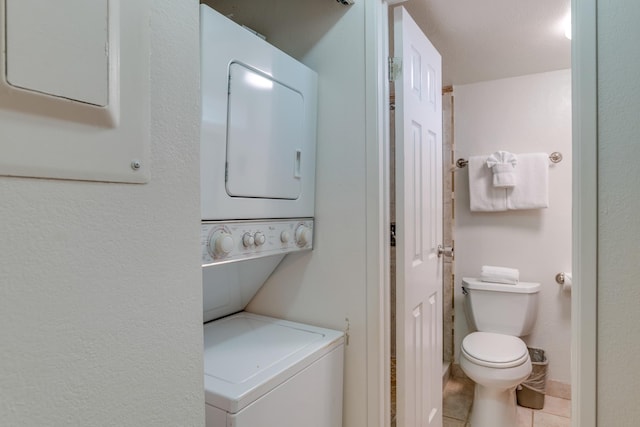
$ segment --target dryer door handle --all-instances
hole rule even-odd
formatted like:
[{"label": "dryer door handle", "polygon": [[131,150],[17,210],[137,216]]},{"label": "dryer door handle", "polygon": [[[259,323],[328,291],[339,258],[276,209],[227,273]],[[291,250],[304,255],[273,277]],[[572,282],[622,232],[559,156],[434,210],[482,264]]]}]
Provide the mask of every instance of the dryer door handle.
[{"label": "dryer door handle", "polygon": [[301,178],[301,149],[296,149],[295,153],[294,168],[294,177],[297,178]]}]

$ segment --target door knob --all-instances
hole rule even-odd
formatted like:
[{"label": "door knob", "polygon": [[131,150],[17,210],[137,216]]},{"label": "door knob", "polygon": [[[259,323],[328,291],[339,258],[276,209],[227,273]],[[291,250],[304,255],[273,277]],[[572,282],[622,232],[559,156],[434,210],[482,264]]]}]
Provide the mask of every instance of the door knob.
[{"label": "door knob", "polygon": [[438,256],[439,258],[443,256],[449,257],[453,258],[454,254],[454,248],[441,245],[438,245],[437,252],[438,250]]}]

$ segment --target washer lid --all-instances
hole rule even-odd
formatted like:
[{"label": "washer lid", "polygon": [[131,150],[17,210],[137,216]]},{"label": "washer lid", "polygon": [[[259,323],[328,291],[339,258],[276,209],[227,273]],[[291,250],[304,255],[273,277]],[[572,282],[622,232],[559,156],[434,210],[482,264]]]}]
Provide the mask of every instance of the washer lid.
[{"label": "washer lid", "polygon": [[529,356],[526,344],[518,337],[507,335],[488,332],[475,332],[466,336],[463,341],[461,347],[466,356],[473,362],[482,366],[498,368],[507,368],[517,366],[525,362]]},{"label": "washer lid", "polygon": [[208,323],[204,325],[204,379],[206,403],[230,413],[235,413],[270,391],[342,344],[344,339],[342,332],[242,312],[237,314]]}]

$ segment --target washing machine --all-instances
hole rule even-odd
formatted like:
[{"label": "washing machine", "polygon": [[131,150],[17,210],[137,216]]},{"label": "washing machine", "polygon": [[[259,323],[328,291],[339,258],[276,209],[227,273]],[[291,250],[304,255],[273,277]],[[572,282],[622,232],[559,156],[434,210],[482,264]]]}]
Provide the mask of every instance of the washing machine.
[{"label": "washing machine", "polygon": [[234,426],[239,427],[334,427],[342,425],[343,334],[337,331],[243,312],[206,324],[204,328],[204,341],[206,421],[206,427]]},{"label": "washing machine", "polygon": [[203,293],[205,401],[206,427],[340,427],[342,423],[344,332],[259,315],[243,311],[284,257],[312,250],[314,241],[315,151],[317,76],[313,71],[207,6],[201,4],[201,80],[202,84],[201,173]]},{"label": "washing machine", "polygon": [[207,427],[338,427],[342,425],[344,332],[263,316],[242,311],[270,274],[287,254],[309,251],[313,248],[313,221],[309,218],[294,219],[237,221],[203,221],[201,230],[203,275],[204,317],[204,378]]}]

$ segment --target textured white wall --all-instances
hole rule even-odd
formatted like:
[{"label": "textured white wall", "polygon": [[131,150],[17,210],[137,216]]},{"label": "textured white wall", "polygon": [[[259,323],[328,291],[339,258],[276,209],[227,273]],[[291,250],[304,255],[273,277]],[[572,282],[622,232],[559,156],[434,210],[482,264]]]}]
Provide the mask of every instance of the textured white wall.
[{"label": "textured white wall", "polygon": [[640,351],[640,337],[639,333],[640,313],[638,306],[640,299],[640,265],[637,260],[640,253],[640,222],[637,217],[640,210],[640,169],[638,165],[640,158],[640,85],[638,78],[640,71],[640,50],[636,47],[640,36],[640,3],[634,0],[622,0],[615,2],[598,1],[597,19],[598,23],[598,198],[598,289],[597,426],[636,426],[640,417],[640,407],[638,403],[638,390],[640,386],[640,359],[636,356]]},{"label": "textured white wall", "polygon": [[549,209],[490,213],[469,212],[468,169],[458,170],[455,179],[455,248],[456,252],[455,273],[455,336],[457,361],[461,341],[468,332],[460,287],[463,276],[478,277],[482,265],[495,265],[519,268],[522,281],[540,282],[542,286],[538,319],[534,330],[525,340],[528,345],[545,349],[549,362],[549,378],[570,384],[570,294],[562,292],[554,279],[556,273],[571,270],[571,79],[569,70],[557,71],[454,87],[456,158],[490,153],[502,149],[516,153],[560,151],[565,158],[561,163],[550,166],[549,177],[550,205]]},{"label": "textured white wall", "polygon": [[152,177],[148,185],[130,185],[0,177],[0,338],[0,424],[10,426],[203,426],[201,273],[199,263],[199,150],[198,1],[152,1],[151,112]]}]

